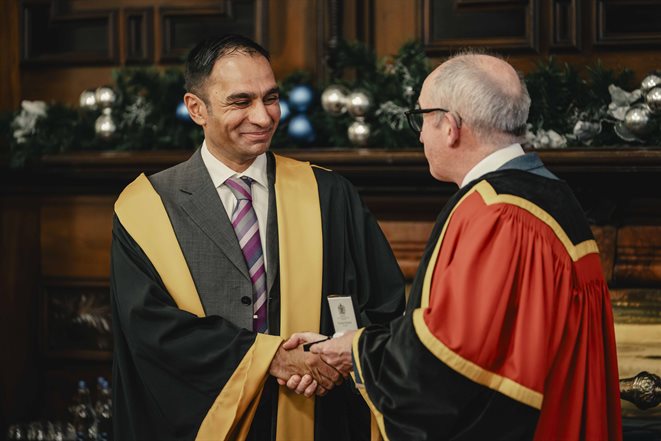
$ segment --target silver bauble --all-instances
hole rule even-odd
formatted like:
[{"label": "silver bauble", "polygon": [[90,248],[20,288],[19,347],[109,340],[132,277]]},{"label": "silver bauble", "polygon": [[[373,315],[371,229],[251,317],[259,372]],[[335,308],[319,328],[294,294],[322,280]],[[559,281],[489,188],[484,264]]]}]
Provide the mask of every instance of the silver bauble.
[{"label": "silver bauble", "polygon": [[81,94],[79,100],[79,107],[84,110],[92,110],[96,109],[97,105],[96,104],[95,91],[90,89],[85,89]]},{"label": "silver bauble", "polygon": [[111,107],[115,103],[116,95],[113,89],[106,86],[102,86],[96,89],[95,96],[96,102],[99,107],[103,109]]},{"label": "silver bauble", "polygon": [[114,135],[116,131],[116,127],[115,123],[112,118],[110,108],[106,108],[100,116],[96,119],[95,124],[95,132],[98,137],[105,139],[110,139]]},{"label": "silver bauble", "polygon": [[634,135],[643,137],[654,131],[656,124],[648,107],[646,106],[634,106],[629,109],[625,115],[624,124],[625,128]]},{"label": "silver bauble", "polygon": [[321,103],[324,110],[333,115],[340,115],[346,111],[346,101],[349,90],[339,85],[331,85],[324,90],[321,96]]},{"label": "silver bauble", "polygon": [[641,88],[644,92],[648,91],[657,86],[661,85],[661,77],[653,74],[644,78],[641,83]]},{"label": "silver bauble", "polygon": [[370,135],[370,126],[362,120],[357,120],[351,124],[348,128],[348,137],[352,144],[356,146],[362,146],[366,145],[369,139]]},{"label": "silver bauble", "polygon": [[647,105],[652,113],[656,115],[661,115],[661,87],[654,87],[646,94],[645,99]]},{"label": "silver bauble", "polygon": [[355,91],[348,95],[347,100],[347,110],[352,116],[357,117],[363,117],[367,112],[371,106],[371,99],[365,92],[361,91]]},{"label": "silver bauble", "polygon": [[623,140],[628,142],[639,141],[639,139],[634,135],[625,127],[624,122],[620,121],[615,124],[614,128],[615,134]]}]

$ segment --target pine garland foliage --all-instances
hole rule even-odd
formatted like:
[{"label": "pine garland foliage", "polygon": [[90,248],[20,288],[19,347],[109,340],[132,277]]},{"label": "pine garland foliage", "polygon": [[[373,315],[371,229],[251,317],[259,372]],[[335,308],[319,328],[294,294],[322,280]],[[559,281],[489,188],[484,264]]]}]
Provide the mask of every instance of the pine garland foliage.
[{"label": "pine garland foliage", "polygon": [[[118,96],[111,113],[117,126],[116,134],[109,142],[94,135],[94,122],[101,111],[87,111],[55,102],[48,106],[46,115],[31,119],[33,125],[19,141],[14,135],[20,110],[0,117],[0,129],[7,134],[12,166],[19,166],[42,155],[78,150],[132,150],[193,149],[203,141],[203,131],[193,123],[176,118],[176,111],[184,93],[182,72],[180,68],[162,69],[150,68],[121,68],[113,73],[114,89]],[[371,98],[372,106],[364,120],[372,128],[368,147],[403,148],[417,147],[419,143],[416,135],[407,126],[403,111],[414,107],[423,82],[430,70],[424,49],[419,42],[412,41],[403,45],[396,55],[379,60],[372,49],[361,43],[341,41],[329,59],[334,60],[334,72],[337,76],[326,81],[315,82],[308,72],[294,72],[280,82],[281,96],[286,99],[290,90],[297,85],[308,84],[313,88],[315,99],[306,113],[317,134],[314,142],[295,140],[287,136],[288,120],[283,120],[273,139],[272,148],[313,147],[348,147],[347,128],[354,120],[347,112],[337,117],[324,112],[319,102],[322,91],[331,84],[343,85],[349,89],[365,91]],[[607,87],[612,84],[631,91],[633,74],[630,70],[614,71],[598,63],[588,66],[582,78],[576,67],[550,59],[538,62],[535,70],[525,77],[532,101],[529,122],[532,130],[553,130],[562,136],[570,135],[577,121],[597,121],[603,124],[603,130],[591,141],[591,145],[606,146],[625,144],[612,130],[614,121],[605,113],[611,98]],[[644,141],[648,145],[661,145],[661,129]],[[568,136],[569,146],[581,145],[579,140]]]},{"label": "pine garland foliage", "polygon": [[[600,60],[591,66],[586,67],[587,79],[583,79],[576,68],[566,63],[560,63],[552,56],[547,60],[538,62],[535,69],[524,77],[532,101],[528,120],[534,130],[553,130],[560,134],[571,134],[577,120],[592,121],[599,121],[606,119],[605,110],[612,99],[608,90],[610,83],[629,91],[632,87],[633,71],[626,69],[617,71],[604,67]],[[605,128],[593,139],[592,144],[600,146],[623,144],[622,140],[611,130]]]}]

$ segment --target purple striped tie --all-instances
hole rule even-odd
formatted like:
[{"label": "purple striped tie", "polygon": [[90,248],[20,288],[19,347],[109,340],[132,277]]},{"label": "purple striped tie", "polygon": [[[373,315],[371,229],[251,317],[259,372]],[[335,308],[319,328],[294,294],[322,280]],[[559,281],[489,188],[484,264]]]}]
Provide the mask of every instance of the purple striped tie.
[{"label": "purple striped tie", "polygon": [[251,185],[252,179],[245,176],[240,178],[234,177],[227,179],[225,183],[237,199],[237,203],[233,212],[231,220],[233,227],[243,253],[249,272],[253,287],[253,330],[262,333],[267,333],[266,275],[257,217],[252,204]]}]

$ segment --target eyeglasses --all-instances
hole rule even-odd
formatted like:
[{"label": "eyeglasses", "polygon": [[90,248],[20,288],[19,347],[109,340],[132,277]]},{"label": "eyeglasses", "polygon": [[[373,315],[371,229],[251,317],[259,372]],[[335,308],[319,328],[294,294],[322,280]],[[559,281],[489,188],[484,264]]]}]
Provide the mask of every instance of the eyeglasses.
[{"label": "eyeglasses", "polygon": [[[410,110],[404,112],[406,116],[409,124],[412,130],[418,134],[421,132],[423,123],[423,114],[430,113],[436,111],[444,112],[447,113],[451,111],[441,108],[429,108],[425,109],[417,108]],[[457,127],[461,127],[461,117],[457,115],[458,119],[457,123]]]}]

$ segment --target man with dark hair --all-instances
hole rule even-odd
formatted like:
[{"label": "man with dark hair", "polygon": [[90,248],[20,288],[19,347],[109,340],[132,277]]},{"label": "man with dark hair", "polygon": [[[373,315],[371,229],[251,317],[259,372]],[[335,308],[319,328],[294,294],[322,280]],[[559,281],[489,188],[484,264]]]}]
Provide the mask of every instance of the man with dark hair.
[{"label": "man with dark hair", "polygon": [[280,118],[279,91],[265,50],[247,38],[232,35],[203,42],[191,51],[186,64],[186,105],[192,120],[203,128],[206,140],[188,161],[151,176],[140,176],[122,192],[115,205],[112,252],[111,288],[115,345],[114,358],[114,422],[116,439],[313,440],[367,440],[370,436],[370,412],[351,384],[320,358],[281,338],[310,328],[326,335],[334,332],[326,297],[331,293],[350,296],[359,324],[385,323],[403,313],[404,287],[402,275],[382,231],[347,180],[327,170],[267,152]]},{"label": "man with dark hair", "polygon": [[[596,244],[587,221],[569,186],[547,170],[535,153],[526,154],[518,143],[527,119],[530,102],[526,87],[511,65],[497,57],[467,52],[449,59],[426,78],[419,97],[419,107],[408,112],[410,126],[419,134],[432,175],[439,180],[457,183],[460,188],[441,211],[412,286],[406,315],[387,326],[370,326],[310,348],[344,373],[351,372],[363,395],[373,411],[386,440],[618,440],[622,437],[617,365],[611,304]],[[317,340],[317,334],[294,335],[295,340]]]}]

